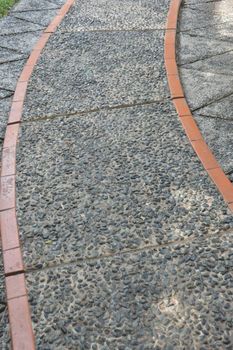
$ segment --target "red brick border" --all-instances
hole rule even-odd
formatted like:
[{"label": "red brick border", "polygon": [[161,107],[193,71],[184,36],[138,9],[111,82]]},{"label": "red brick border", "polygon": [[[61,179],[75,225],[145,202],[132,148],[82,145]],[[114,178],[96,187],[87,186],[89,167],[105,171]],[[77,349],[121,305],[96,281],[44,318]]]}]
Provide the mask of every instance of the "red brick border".
[{"label": "red brick border", "polygon": [[180,79],[177,65],[175,51],[176,53],[176,32],[180,7],[182,0],[171,0],[170,8],[168,13],[165,33],[164,54],[165,66],[172,100],[174,104],[183,127],[189,139],[192,146],[205,169],[223,197],[232,212],[233,212],[233,185],[223,171],[212,153],[208,147],[192,115],[185,97]]},{"label": "red brick border", "polygon": [[22,116],[23,108],[28,82],[41,53],[51,35],[56,29],[74,2],[74,0],[67,0],[41,36],[32,51],[22,71],[17,83],[9,115],[2,152],[2,163],[0,183],[0,189],[1,193],[0,200],[0,218],[1,236],[6,290],[12,345],[12,350],[35,350],[35,342],[27,293],[25,278],[25,274],[18,230],[16,211],[16,186],[15,182],[16,168],[16,149],[19,130],[19,126]]}]

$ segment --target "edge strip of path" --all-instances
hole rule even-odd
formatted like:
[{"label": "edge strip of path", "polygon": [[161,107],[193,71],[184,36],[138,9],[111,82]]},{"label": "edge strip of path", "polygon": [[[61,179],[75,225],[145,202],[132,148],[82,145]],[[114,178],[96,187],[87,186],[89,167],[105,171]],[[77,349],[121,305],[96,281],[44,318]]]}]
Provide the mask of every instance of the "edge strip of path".
[{"label": "edge strip of path", "polygon": [[50,23],[41,36],[34,47],[22,71],[17,83],[9,115],[2,152],[2,164],[0,184],[1,195],[0,200],[0,222],[3,258],[7,301],[11,334],[12,350],[31,350],[35,349],[35,340],[32,326],[30,310],[26,286],[23,261],[16,216],[16,184],[15,180],[16,172],[16,149],[19,129],[28,82],[39,57],[49,38],[63,19],[73,4],[75,0],[67,0]]},{"label": "edge strip of path", "polygon": [[164,54],[165,66],[172,100],[177,112],[182,125],[192,146],[203,166],[221,194],[233,213],[233,185],[225,174],[211,151],[207,145],[193,117],[186,100],[182,85],[180,80],[179,73],[176,61],[176,35],[179,12],[182,0],[171,0],[170,8],[169,9],[165,31]]}]

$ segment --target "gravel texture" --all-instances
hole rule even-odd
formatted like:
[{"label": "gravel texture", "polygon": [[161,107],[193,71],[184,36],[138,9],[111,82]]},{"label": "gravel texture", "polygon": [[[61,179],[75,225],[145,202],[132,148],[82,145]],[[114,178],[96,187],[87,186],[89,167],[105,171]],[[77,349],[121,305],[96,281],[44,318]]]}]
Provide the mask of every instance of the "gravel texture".
[{"label": "gravel texture", "polygon": [[138,29],[142,30],[149,29],[164,29],[169,4],[170,0],[159,0],[155,1],[151,0],[120,0],[116,1],[112,0],[105,0],[99,1],[89,0],[80,0],[72,9],[59,28],[60,31],[70,31],[74,32],[78,31],[109,30],[133,30]]},{"label": "gravel texture", "polygon": [[112,106],[139,103],[161,100],[169,95],[163,61],[163,32],[137,32],[86,33],[55,34],[48,44],[42,56],[29,85],[25,105],[24,120],[34,119],[46,115],[63,114]]},{"label": "gravel texture", "polygon": [[231,350],[233,346],[232,335],[233,310],[232,305],[233,279],[232,271],[233,263],[233,233],[229,233],[196,240],[186,244],[139,252],[101,259],[82,261],[78,261],[74,264],[28,274],[27,278],[29,286],[34,325],[37,336],[37,349],[146,349],[150,350],[161,349],[217,349]]},{"label": "gravel texture", "polygon": [[149,106],[134,107],[93,113],[66,118],[58,118],[46,121],[23,124],[19,146],[17,162],[18,175],[17,179],[18,215],[26,265],[45,265],[57,262],[69,261],[78,257],[90,257],[130,249],[169,242],[216,232],[233,225],[233,220],[227,213],[225,206],[198,161],[183,133],[170,101]]}]

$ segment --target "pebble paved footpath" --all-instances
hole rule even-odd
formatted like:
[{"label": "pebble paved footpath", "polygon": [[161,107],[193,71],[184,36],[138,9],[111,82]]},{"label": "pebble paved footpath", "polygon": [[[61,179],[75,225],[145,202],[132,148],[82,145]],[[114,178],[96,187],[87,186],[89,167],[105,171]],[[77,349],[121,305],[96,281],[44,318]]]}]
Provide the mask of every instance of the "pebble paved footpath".
[{"label": "pebble paved footpath", "polygon": [[[37,350],[66,349],[148,349],[225,349],[230,350],[233,346],[233,309],[232,305],[233,283],[233,217],[199,162],[183,131],[169,96],[163,58],[164,30],[169,4],[169,0],[129,1],[83,1],[77,1],[46,46],[29,83],[17,151],[17,211]],[[231,173],[233,166],[231,155],[232,145],[231,137],[233,78],[230,66],[233,44],[231,34],[231,1],[210,2],[189,0],[184,2],[180,19],[177,52],[185,94],[204,135],[226,173]],[[7,104],[19,73],[30,50],[23,42],[25,35],[39,36],[41,30],[63,1],[21,1],[0,24],[5,29],[4,21],[8,21],[12,32],[1,37],[0,46],[13,48],[11,56],[0,48],[0,59],[13,57],[0,65],[2,108],[4,114],[1,119],[2,133],[7,115]],[[1,281],[0,314],[3,320],[0,333],[3,349],[10,349],[7,317]],[[23,23],[15,34],[14,21]],[[9,65],[14,79],[5,75]]]}]

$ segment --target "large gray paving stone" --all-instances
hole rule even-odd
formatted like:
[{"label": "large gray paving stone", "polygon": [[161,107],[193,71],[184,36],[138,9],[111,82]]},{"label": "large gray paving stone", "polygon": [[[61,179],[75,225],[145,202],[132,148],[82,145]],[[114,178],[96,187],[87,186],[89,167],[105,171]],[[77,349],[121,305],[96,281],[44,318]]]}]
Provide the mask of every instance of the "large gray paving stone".
[{"label": "large gray paving stone", "polygon": [[51,115],[59,113],[68,113],[125,104],[141,103],[163,99],[169,95],[163,60],[163,32],[116,32],[112,33],[81,33],[57,34],[50,40],[38,64],[35,69],[29,85],[25,104],[24,119],[32,119],[38,116]]},{"label": "large gray paving stone", "polygon": [[13,16],[22,20],[26,20],[36,24],[40,26],[46,27],[51,21],[52,18],[55,17],[56,13],[57,13],[57,9],[53,9],[51,10],[43,10],[35,11],[15,12],[13,15]]},{"label": "large gray paving stone", "polygon": [[216,102],[214,102],[199,110],[198,113],[202,115],[217,118],[229,120],[233,120],[233,94],[231,95],[226,97]]},{"label": "large gray paving stone", "polygon": [[179,23],[178,23],[180,32],[181,31],[188,31],[200,28],[200,31],[203,31],[205,27],[214,26],[220,24],[227,23],[232,23],[233,18],[233,14],[232,10],[228,12],[228,14],[224,16],[220,13],[216,12],[212,9],[208,11],[200,11],[195,9],[189,8],[184,8],[186,7],[182,8],[181,9],[179,15]]},{"label": "large gray paving stone", "polygon": [[[12,90],[8,90],[1,88],[0,89],[0,100],[7,98],[13,95],[13,91]],[[2,102],[1,100],[0,103]]]},{"label": "large gray paving stone", "polygon": [[34,45],[35,45],[42,31],[36,31],[38,32],[18,33],[20,34],[1,36],[0,34],[0,50],[2,50],[2,48],[8,48],[16,51],[17,54],[22,53],[30,54]]},{"label": "large gray paving stone", "polygon": [[[204,70],[205,65],[205,61],[201,61],[205,58],[227,52],[228,51],[233,50],[233,45],[230,43],[213,40],[208,40],[204,37],[193,36],[188,34],[183,33],[179,33],[177,43],[177,53],[178,63],[183,65],[189,63],[193,62],[198,61],[198,65],[200,68],[200,70]],[[195,69],[196,67],[194,64],[193,66]],[[219,55],[215,58],[218,59]]]},{"label": "large gray paving stone", "polygon": [[[12,16],[7,16],[0,20],[0,31],[1,35],[16,34],[23,32],[37,31],[38,30],[42,29],[41,26],[33,23],[28,23],[30,22],[19,19],[15,18]],[[1,45],[1,41],[0,43]]]},{"label": "large gray paving stone", "polygon": [[59,28],[60,31],[108,30],[149,29],[165,29],[166,20],[169,4],[169,0],[161,0],[155,1],[151,0],[147,1],[143,0],[118,0],[120,1],[108,0],[97,1],[91,0],[81,0],[76,2],[76,5],[71,10]]},{"label": "large gray paving stone", "polygon": [[193,36],[204,37],[205,37],[207,42],[209,41],[207,40],[214,39],[220,41],[220,40],[228,42],[233,42],[233,25],[232,21],[229,23],[223,23],[212,25],[212,24],[204,28],[196,29],[192,29],[192,28],[186,33],[188,33]]},{"label": "large gray paving stone", "polygon": [[19,53],[14,50],[9,49],[0,47],[0,64],[4,63],[18,60],[26,58],[25,54]]},{"label": "large gray paving stone", "polygon": [[188,3],[192,8],[198,10],[202,12],[208,12],[212,13],[217,14],[223,17],[223,20],[228,20],[228,16],[232,14],[233,12],[232,5],[232,1],[230,0],[218,0],[212,1],[206,0],[204,1],[192,0],[190,1],[184,1],[184,4]]},{"label": "large gray paving stone", "polygon": [[17,61],[0,64],[0,88],[1,88],[8,90],[14,90],[16,86],[17,80],[25,64],[26,60],[22,59]]},{"label": "large gray paving stone", "polygon": [[5,132],[6,127],[9,113],[11,105],[12,98],[10,97],[6,98],[0,99],[0,147],[4,138]]},{"label": "large gray paving stone", "polygon": [[232,47],[232,51],[220,54],[213,57],[206,58],[190,64],[185,65],[186,68],[189,68],[194,69],[199,71],[210,72],[220,74],[224,74],[228,76],[233,74],[232,66],[233,58],[233,44]]},{"label": "large gray paving stone", "polygon": [[56,1],[40,0],[41,1],[35,0],[22,0],[14,6],[11,10],[11,12],[28,11],[32,11],[30,10],[37,11],[43,9],[52,9],[60,7],[57,3],[56,5]]},{"label": "large gray paving stone", "polygon": [[232,349],[232,323],[233,315],[232,298],[233,288],[232,263],[233,251],[233,233],[228,233],[194,241],[186,244],[147,251],[88,261],[79,261],[75,264],[26,274],[29,289],[32,312],[38,350],[51,349],[140,349],[223,349],[228,350]]},{"label": "large gray paving stone", "polygon": [[187,100],[189,105],[192,110],[203,107],[223,97],[228,95],[233,92],[233,76],[229,76],[207,72],[198,71],[193,69],[188,69],[180,66],[180,74],[181,80]]},{"label": "large gray paving stone", "polygon": [[5,284],[3,266],[2,256],[1,245],[0,248],[0,346],[2,350],[10,350],[10,332],[8,322],[8,316],[6,300],[5,289]]},{"label": "large gray paving stone", "polygon": [[233,120],[226,120],[206,117],[200,116],[199,114],[194,116],[203,134],[206,141],[213,152],[215,156],[225,172],[233,170],[233,159],[232,155],[233,151]]},{"label": "large gray paving stone", "polygon": [[41,122],[24,123],[22,128],[17,157],[17,186],[18,216],[26,266],[47,265],[56,262],[66,262],[79,257],[87,256],[91,257],[155,244],[159,244],[220,231],[225,228],[233,226],[233,217],[228,215],[227,208],[199,163],[181,128],[171,104],[169,102],[151,105],[89,114],[66,118],[58,118]]}]

